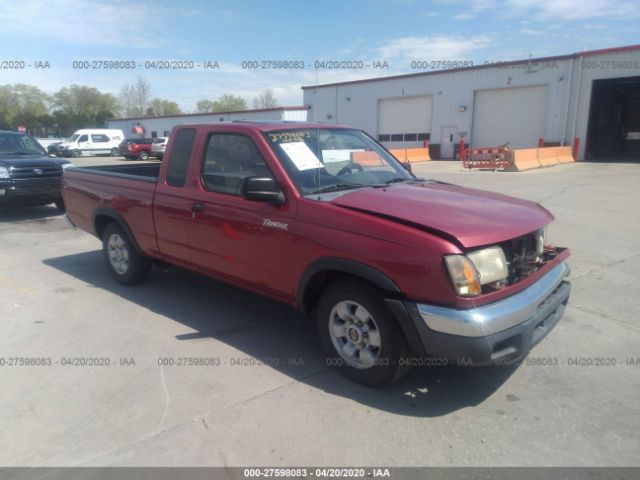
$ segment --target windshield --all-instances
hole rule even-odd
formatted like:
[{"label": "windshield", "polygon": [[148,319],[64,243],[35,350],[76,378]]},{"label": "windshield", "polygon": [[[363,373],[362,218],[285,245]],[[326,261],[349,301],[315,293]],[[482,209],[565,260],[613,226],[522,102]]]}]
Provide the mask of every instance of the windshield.
[{"label": "windshield", "polygon": [[67,142],[72,143],[76,141],[79,137],[81,135],[77,134],[73,134],[68,140],[67,138]]},{"label": "windshield", "polygon": [[0,154],[29,155],[46,155],[47,153],[39,143],[31,137],[23,134],[9,133],[0,133]]},{"label": "windshield", "polygon": [[384,186],[390,183],[411,180],[416,178],[409,172],[392,156],[370,137],[360,130],[336,128],[311,128],[307,129],[288,129],[265,132],[266,139],[271,144],[279,159],[300,191],[303,195],[371,186]]}]

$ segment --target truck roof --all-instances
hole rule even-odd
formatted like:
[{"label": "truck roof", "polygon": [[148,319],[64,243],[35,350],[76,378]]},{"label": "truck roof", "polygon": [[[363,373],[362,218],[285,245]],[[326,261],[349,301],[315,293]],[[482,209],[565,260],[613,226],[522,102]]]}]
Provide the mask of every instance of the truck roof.
[{"label": "truck roof", "polygon": [[204,128],[217,127],[217,129],[245,130],[249,129],[257,131],[268,131],[288,129],[330,128],[353,129],[354,127],[329,123],[304,122],[300,121],[270,121],[243,121],[223,122],[193,123],[177,125],[175,128],[181,127]]}]

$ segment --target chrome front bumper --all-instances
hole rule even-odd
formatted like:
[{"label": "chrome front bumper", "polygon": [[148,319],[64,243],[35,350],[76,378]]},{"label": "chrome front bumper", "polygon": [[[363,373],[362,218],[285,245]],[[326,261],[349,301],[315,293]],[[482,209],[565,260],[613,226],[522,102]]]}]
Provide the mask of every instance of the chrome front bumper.
[{"label": "chrome front bumper", "polygon": [[466,310],[461,310],[424,304],[417,304],[419,313],[429,329],[438,332],[454,335],[469,337],[486,337],[518,325],[534,317],[540,306],[558,287],[565,279],[570,271],[568,265],[564,262],[555,267],[536,282],[524,290],[512,296],[493,303]]},{"label": "chrome front bumper", "polygon": [[529,287],[518,293],[499,301],[467,310],[448,308],[389,298],[385,300],[402,328],[415,356],[441,357],[463,366],[504,365],[518,362],[557,325],[564,312],[569,300],[571,285],[567,279],[570,269],[564,261],[553,268]]}]

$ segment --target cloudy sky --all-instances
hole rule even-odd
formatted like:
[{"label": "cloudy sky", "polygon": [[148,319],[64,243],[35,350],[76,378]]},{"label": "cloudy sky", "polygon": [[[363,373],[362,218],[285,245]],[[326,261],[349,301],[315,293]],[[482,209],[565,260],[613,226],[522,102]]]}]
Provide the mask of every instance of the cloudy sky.
[{"label": "cloudy sky", "polygon": [[[117,95],[121,87],[141,76],[151,83],[153,96],[174,100],[186,111],[193,111],[199,99],[214,99],[227,92],[251,100],[264,90],[271,87],[280,105],[299,105],[303,101],[300,86],[414,72],[415,61],[463,61],[477,63],[556,55],[639,43],[640,2],[622,0],[437,0],[432,2],[415,0],[320,0],[310,2],[283,0],[271,1],[247,0],[198,2],[187,0],[23,0],[0,5],[0,85],[19,82],[33,84],[50,93],[70,84],[89,85]],[[262,61],[298,61],[304,69],[246,68],[252,61],[263,67]],[[111,60],[130,62],[134,69],[74,68],[74,62],[85,61],[92,67]],[[185,69],[153,69],[153,61],[182,61]],[[360,68],[345,70],[326,69],[333,61],[347,61]],[[219,68],[203,69],[205,62],[218,62]],[[46,61],[51,68],[36,69]]]}]

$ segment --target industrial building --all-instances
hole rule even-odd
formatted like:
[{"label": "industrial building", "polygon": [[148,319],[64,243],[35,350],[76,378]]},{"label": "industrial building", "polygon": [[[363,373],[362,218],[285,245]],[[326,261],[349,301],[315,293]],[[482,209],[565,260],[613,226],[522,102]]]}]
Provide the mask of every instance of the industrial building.
[{"label": "industrial building", "polygon": [[515,148],[537,147],[542,138],[545,145],[572,145],[578,137],[579,159],[610,160],[640,157],[640,45],[630,46],[542,58],[478,65],[468,67],[302,87],[304,105],[309,107],[309,120],[351,125],[365,130],[389,148],[421,147],[428,140],[432,158],[454,158],[460,139],[472,147],[490,147],[508,143]]},{"label": "industrial building", "polygon": [[278,107],[263,109],[209,113],[199,113],[176,115],[136,117],[107,120],[107,128],[121,129],[129,136],[136,136],[157,137],[168,136],[172,128],[177,125],[185,124],[218,122],[241,121],[245,120],[250,121],[270,120],[283,121],[306,121],[308,108],[301,106],[291,106],[287,107]]}]

